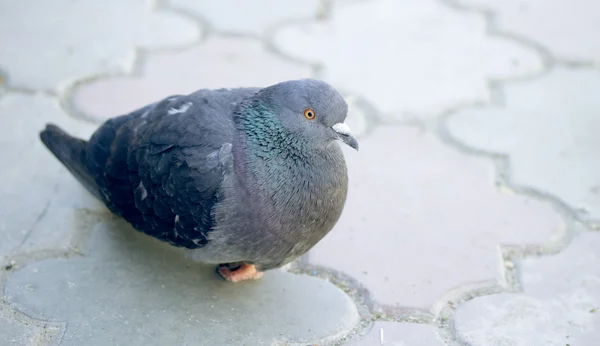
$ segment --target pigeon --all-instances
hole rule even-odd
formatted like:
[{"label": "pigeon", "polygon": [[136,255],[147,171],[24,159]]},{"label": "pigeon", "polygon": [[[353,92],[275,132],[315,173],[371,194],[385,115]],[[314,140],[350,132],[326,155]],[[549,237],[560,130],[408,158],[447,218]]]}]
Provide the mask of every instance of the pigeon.
[{"label": "pigeon", "polygon": [[170,96],[125,115],[116,116],[102,123],[87,141],[73,137],[55,125],[49,123],[40,133],[41,141],[84,187],[104,203],[112,213],[123,218],[137,230],[174,246],[189,249],[188,253],[194,260],[216,266],[216,270],[226,281],[235,282],[260,278],[265,271],[279,268],[304,254],[328,234],[340,218],[347,197],[348,173],[340,142],[358,150],[358,142],[345,122],[348,106],[341,94],[331,85],[315,79],[288,80],[263,88],[201,89],[190,94]]}]

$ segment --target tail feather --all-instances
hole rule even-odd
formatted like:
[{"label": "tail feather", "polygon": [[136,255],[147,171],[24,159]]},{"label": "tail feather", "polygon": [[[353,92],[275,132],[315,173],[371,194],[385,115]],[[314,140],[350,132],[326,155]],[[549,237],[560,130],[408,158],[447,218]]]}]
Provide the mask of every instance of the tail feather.
[{"label": "tail feather", "polygon": [[94,178],[88,168],[86,155],[87,141],[76,138],[71,136],[55,125],[48,124],[44,130],[40,134],[40,139],[45,145],[77,179],[81,183],[93,194],[98,198],[101,198],[98,188]]}]

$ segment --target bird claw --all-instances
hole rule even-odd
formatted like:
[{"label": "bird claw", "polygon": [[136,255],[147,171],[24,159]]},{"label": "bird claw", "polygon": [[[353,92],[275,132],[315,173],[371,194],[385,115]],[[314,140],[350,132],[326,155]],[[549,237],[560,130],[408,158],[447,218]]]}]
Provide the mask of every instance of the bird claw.
[{"label": "bird claw", "polygon": [[257,271],[254,265],[247,264],[243,263],[238,268],[232,269],[225,264],[219,265],[217,268],[217,272],[226,280],[232,282],[236,282],[248,280],[253,280],[260,279],[264,273]]}]

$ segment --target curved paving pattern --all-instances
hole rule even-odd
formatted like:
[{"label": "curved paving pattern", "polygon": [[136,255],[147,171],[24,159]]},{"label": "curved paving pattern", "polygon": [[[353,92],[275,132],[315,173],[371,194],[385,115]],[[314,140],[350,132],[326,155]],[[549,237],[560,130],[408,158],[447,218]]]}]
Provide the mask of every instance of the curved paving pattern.
[{"label": "curved paving pattern", "polygon": [[459,0],[462,5],[483,7],[493,11],[496,16],[496,24],[503,31],[521,35],[542,45],[558,58],[568,61],[577,62],[600,62],[600,44],[596,34],[600,29],[600,2],[585,0],[549,0],[545,1],[527,0],[505,0],[501,1],[485,0]]},{"label": "curved paving pattern", "polygon": [[600,99],[597,94],[600,89],[600,70],[556,68],[546,75],[532,80],[508,84],[504,86],[505,105],[492,108],[464,110],[452,116],[448,122],[448,128],[451,134],[465,144],[488,151],[508,154],[511,165],[511,178],[515,184],[534,188],[556,196],[570,205],[582,219],[600,220],[600,164],[599,156],[600,138],[597,133],[600,128]]},{"label": "curved paving pattern", "polygon": [[329,21],[323,22],[304,22],[285,27],[274,35],[274,44],[282,52],[296,58],[322,64],[323,68],[320,77],[332,83],[361,94],[374,103],[385,113],[405,113],[421,115],[431,115],[442,111],[449,107],[488,100],[489,96],[487,85],[488,78],[508,78],[539,72],[542,67],[540,58],[535,53],[510,40],[486,36],[484,16],[454,10],[434,0],[376,0],[352,3],[334,2]]},{"label": "curved paving pattern", "polygon": [[28,95],[10,92],[0,96],[0,129],[11,129],[0,137],[0,148],[12,148],[0,152],[0,178],[3,198],[0,199],[0,259],[11,252],[26,251],[54,248],[64,248],[69,245],[71,233],[78,228],[80,221],[77,211],[82,209],[91,210],[104,210],[105,208],[77,184],[76,180],[68,174],[67,170],[52,156],[38,139],[38,132],[49,122],[53,122],[79,136],[89,136],[95,127],[82,121],[70,118],[60,109],[57,101],[52,97],[41,95]]},{"label": "curved paving pattern", "polygon": [[[349,331],[359,320],[355,305],[340,289],[324,281],[306,276],[298,276],[277,271],[265,274],[264,280],[233,285],[219,279],[213,267],[189,264],[182,252],[136,232],[123,222],[108,222],[98,225],[90,243],[90,253],[83,259],[55,259],[31,264],[12,275],[5,288],[5,299],[9,305],[30,316],[45,320],[63,320],[69,325],[61,345],[104,345],[117,343],[131,345],[151,343],[165,345],[195,344],[199,339],[205,345],[270,344],[271,340],[284,338],[294,342],[317,340]],[[272,318],[275,311],[278,318]]]},{"label": "curved paving pattern", "polygon": [[55,323],[40,323],[8,309],[0,305],[0,342],[4,345],[10,346],[35,344],[40,345],[58,345],[63,335],[63,328]]},{"label": "curved paving pattern", "polygon": [[[68,0],[19,2],[0,0],[0,147],[0,309],[0,345],[37,345],[176,344],[227,345],[428,345],[550,345],[597,346],[600,281],[597,232],[573,230],[576,218],[600,230],[599,168],[594,149],[600,147],[596,137],[600,70],[592,68],[600,50],[595,35],[598,4],[592,0],[505,1],[469,0],[375,0],[245,1],[229,0],[114,1]],[[178,250],[137,234],[86,193],[38,141],[38,131],[50,120],[83,137],[89,135],[97,122],[165,96],[205,88],[267,85],[285,79],[311,77],[325,78],[341,89],[349,104],[349,124],[362,140],[360,152],[347,152],[351,183],[348,204],[336,229],[304,257],[286,269],[267,273],[261,281],[233,285],[220,281],[212,269],[191,262]],[[552,57],[589,68],[557,64]]]},{"label": "curved paving pattern", "polygon": [[562,253],[551,257],[529,259],[521,262],[523,294],[502,294],[476,298],[458,309],[456,313],[456,323],[459,334],[465,341],[477,345],[593,345],[600,340],[600,267],[600,234],[583,233],[576,238],[571,246]]},{"label": "curved paving pattern", "polygon": [[201,88],[221,88],[250,87],[270,85],[283,80],[305,78],[309,77],[311,72],[310,67],[283,60],[267,52],[261,42],[255,39],[212,37],[198,45],[178,52],[165,52],[153,54],[145,59],[139,67],[138,76],[128,76],[100,79],[81,86],[74,91],[73,104],[78,111],[97,119],[104,119],[135,110],[141,105],[147,104],[170,95],[181,93],[190,93]]},{"label": "curved paving pattern", "polygon": [[[43,1],[22,1],[0,0],[0,67],[10,72],[9,84],[15,87],[52,90],[60,87],[67,82],[94,74],[122,71],[130,67],[134,57],[134,48],[154,48],[185,44],[197,39],[199,32],[196,24],[171,13],[153,11],[144,0],[132,0],[128,1],[112,0],[99,2],[91,0],[65,0]],[[75,15],[64,15],[71,12]]]},{"label": "curved paving pattern", "polygon": [[348,200],[341,219],[333,230],[309,253],[309,262],[346,273],[365,285],[378,303],[393,306],[428,309],[447,291],[465,282],[493,281],[500,276],[498,244],[544,244],[556,239],[564,228],[563,222],[550,206],[527,197],[498,193],[493,184],[493,166],[490,161],[465,155],[445,146],[431,134],[410,128],[389,126],[377,130],[361,142],[360,154],[348,152],[346,158],[352,177]]},{"label": "curved paving pattern", "polygon": [[173,6],[190,12],[206,20],[213,29],[221,33],[261,36],[268,30],[279,23],[293,20],[312,19],[317,17],[323,7],[322,3],[317,0],[289,0],[285,1],[273,0],[258,0],[252,1],[226,0],[213,1],[209,0],[169,0]]}]

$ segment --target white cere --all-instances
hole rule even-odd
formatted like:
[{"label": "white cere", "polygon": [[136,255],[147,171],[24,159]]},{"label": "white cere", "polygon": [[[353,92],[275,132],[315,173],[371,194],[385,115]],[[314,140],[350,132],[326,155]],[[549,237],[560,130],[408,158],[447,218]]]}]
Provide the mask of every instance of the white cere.
[{"label": "white cere", "polygon": [[352,133],[349,127],[344,123],[338,123],[332,126],[333,130],[337,132],[339,134],[348,136],[352,134]]}]

